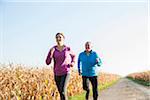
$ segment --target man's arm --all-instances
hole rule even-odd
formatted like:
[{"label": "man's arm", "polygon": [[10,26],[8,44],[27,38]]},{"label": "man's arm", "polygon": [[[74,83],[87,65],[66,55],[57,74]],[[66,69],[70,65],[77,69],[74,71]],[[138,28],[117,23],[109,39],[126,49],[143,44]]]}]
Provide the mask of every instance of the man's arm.
[{"label": "man's arm", "polygon": [[95,53],[96,55],[96,62],[97,66],[101,66],[102,64],[102,62],[100,58],[97,53]]},{"label": "man's arm", "polygon": [[81,71],[80,66],[81,68],[80,63],[81,63],[80,59],[80,55],[79,54],[78,61],[78,71],[79,75],[81,75]]}]

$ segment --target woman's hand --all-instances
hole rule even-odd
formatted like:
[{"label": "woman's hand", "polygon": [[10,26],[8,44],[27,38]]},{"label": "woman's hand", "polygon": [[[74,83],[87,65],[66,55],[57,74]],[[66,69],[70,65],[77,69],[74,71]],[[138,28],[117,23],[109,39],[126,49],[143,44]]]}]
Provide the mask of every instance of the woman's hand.
[{"label": "woman's hand", "polygon": [[75,65],[75,62],[72,62],[69,64],[71,68],[72,67]]},{"label": "woman's hand", "polygon": [[52,58],[55,50],[55,48],[51,48],[50,51],[50,58]]}]

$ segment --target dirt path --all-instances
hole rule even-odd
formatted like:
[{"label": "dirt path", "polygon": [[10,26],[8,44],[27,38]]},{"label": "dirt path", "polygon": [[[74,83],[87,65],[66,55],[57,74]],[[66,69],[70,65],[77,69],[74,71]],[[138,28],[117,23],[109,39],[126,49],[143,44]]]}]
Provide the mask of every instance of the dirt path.
[{"label": "dirt path", "polygon": [[126,79],[127,78],[123,78],[116,83],[116,84],[109,88],[102,91],[100,91],[99,95],[99,99],[97,100],[150,100],[150,87],[145,87],[141,85],[135,83],[130,80]]}]

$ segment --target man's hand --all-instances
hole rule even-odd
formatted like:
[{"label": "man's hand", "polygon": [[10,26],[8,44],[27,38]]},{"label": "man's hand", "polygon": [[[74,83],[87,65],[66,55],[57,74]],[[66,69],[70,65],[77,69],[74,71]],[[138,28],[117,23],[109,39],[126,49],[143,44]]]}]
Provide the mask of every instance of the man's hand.
[{"label": "man's hand", "polygon": [[80,77],[81,76],[81,72],[79,72]]},{"label": "man's hand", "polygon": [[100,60],[98,59],[100,58],[96,58],[96,63],[99,63]]},{"label": "man's hand", "polygon": [[98,58],[96,58],[96,62],[97,66],[100,66],[100,59]]}]

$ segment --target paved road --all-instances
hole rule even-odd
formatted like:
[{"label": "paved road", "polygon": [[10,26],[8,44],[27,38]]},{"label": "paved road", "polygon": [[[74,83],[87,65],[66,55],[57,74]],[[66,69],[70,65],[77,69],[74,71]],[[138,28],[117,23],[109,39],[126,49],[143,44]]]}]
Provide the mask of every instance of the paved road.
[{"label": "paved road", "polygon": [[99,95],[99,99],[97,100],[150,100],[150,87],[145,87],[141,85],[135,83],[130,80],[126,79],[127,78],[123,78],[119,80],[116,84],[109,88],[102,91],[100,91]]}]

